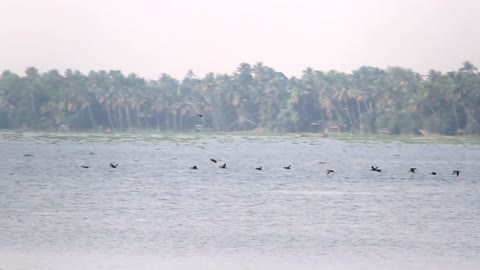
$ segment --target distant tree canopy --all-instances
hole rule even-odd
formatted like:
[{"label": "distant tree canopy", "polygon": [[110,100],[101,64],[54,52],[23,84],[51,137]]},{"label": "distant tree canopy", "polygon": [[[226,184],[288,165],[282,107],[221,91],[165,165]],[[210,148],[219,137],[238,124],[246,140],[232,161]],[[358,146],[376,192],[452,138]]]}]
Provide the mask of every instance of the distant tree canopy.
[{"label": "distant tree canopy", "polygon": [[242,63],[233,74],[208,74],[203,78],[197,78],[191,71],[180,81],[164,73],[156,80],[147,80],[135,74],[124,75],[121,71],[92,71],[87,75],[68,69],[62,74],[55,69],[41,74],[34,66],[27,68],[24,77],[5,70],[0,76],[0,128],[18,128],[24,126],[40,129],[55,129],[62,125],[75,129],[88,129],[109,128],[118,130],[145,129],[184,131],[192,130],[197,124],[214,131],[252,130],[258,128],[281,132],[316,132],[334,126],[345,132],[362,133],[375,133],[379,130],[387,130],[393,134],[415,133],[421,130],[448,135],[461,133],[480,134],[480,75],[476,67],[469,62],[465,62],[458,70],[445,73],[431,70],[425,77],[406,68],[390,67],[385,70],[373,67],[363,66],[349,74],[335,71],[323,72],[307,68],[301,77],[288,78],[282,73],[260,63],[253,65]]}]

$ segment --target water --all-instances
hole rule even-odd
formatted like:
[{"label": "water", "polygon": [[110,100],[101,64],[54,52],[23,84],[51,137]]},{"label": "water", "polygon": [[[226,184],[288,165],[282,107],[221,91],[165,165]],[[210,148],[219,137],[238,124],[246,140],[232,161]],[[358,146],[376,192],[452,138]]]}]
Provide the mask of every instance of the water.
[{"label": "water", "polygon": [[[251,136],[223,136],[121,137],[45,137],[34,135],[17,137],[2,136],[0,144],[0,269],[297,269],[480,269],[480,185],[478,177],[480,154],[479,145],[379,143],[357,143],[314,138]],[[378,165],[383,173],[369,171],[371,165]],[[459,178],[451,174],[453,168],[462,170]],[[221,162],[227,162],[227,170],[217,168]],[[110,168],[109,162],[120,163],[117,169]],[[417,167],[418,172],[414,174],[408,172],[409,167]],[[218,164],[210,163],[209,158],[221,159]],[[326,176],[326,169],[332,169],[336,172]],[[263,171],[255,171],[256,166],[263,166]],[[293,165],[291,170],[282,169],[289,164]],[[189,170],[195,164],[200,170]],[[428,174],[436,170],[437,176]],[[85,170],[81,165],[91,166]]]}]

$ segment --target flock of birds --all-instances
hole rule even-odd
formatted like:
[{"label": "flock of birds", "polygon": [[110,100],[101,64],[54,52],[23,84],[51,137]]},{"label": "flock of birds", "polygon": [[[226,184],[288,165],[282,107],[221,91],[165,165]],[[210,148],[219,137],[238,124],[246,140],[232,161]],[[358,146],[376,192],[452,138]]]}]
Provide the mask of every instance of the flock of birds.
[{"label": "flock of birds", "polygon": [[[374,166],[372,165],[370,170],[376,172],[382,172],[382,171],[378,166]],[[109,164],[111,168],[117,168],[119,164],[117,163],[111,163]],[[416,173],[417,168],[413,167],[412,166],[409,170],[410,173]],[[218,167],[222,169],[227,169],[227,163],[224,162],[223,164]],[[328,175],[335,172],[335,171],[331,169],[326,169],[326,174]],[[452,173],[454,175],[459,176],[460,172],[460,170],[453,170]],[[200,168],[196,165],[194,165],[189,168],[193,170],[197,170]],[[218,163],[217,159],[211,158],[210,157],[210,161],[214,163]],[[289,170],[291,169],[291,165],[289,164],[288,166],[284,166],[283,169]],[[255,167],[255,170],[261,171],[262,170],[262,166],[258,166],[260,167]],[[81,165],[80,167],[87,169],[90,167],[86,165]],[[432,171],[431,173],[430,171],[430,175],[437,175],[436,171]],[[321,162],[319,163],[325,164],[325,162]],[[95,154],[92,152],[90,152],[90,154]]]},{"label": "flock of birds", "polygon": [[[383,172],[382,171],[378,166],[371,166],[371,171],[379,172]],[[417,168],[413,167],[409,169],[409,172],[414,173],[416,173]],[[459,170],[453,170],[453,175],[459,176],[460,172]],[[327,169],[326,172],[327,175],[335,172],[335,171],[331,169]],[[219,168],[226,169],[226,163],[223,163],[223,165],[220,165]],[[195,165],[189,168],[195,170],[199,169],[199,167]],[[283,168],[288,170],[291,169],[291,165],[287,165],[289,166],[284,166]],[[217,163],[217,160],[216,160],[212,158],[209,160],[213,162],[213,163]],[[437,175],[438,174],[434,171],[433,171],[429,174],[433,175]],[[262,166],[254,168],[257,170],[262,170]]]},{"label": "flock of birds", "polygon": [[[371,171],[380,172],[381,172],[381,169],[378,168],[378,166],[371,166]],[[416,173],[417,168],[413,167],[409,169],[409,172],[412,173]],[[460,172],[459,170],[453,170],[453,175],[459,176]],[[438,174],[434,171],[433,171],[429,174],[433,175],[437,175]]]},{"label": "flock of birds", "polygon": [[[382,172],[382,170],[377,166],[371,166],[371,171],[378,172]],[[331,169],[326,169],[326,174],[328,175],[335,172],[335,171]],[[118,167],[118,163],[110,163],[110,167],[112,168],[116,168]],[[417,168],[412,167],[409,170],[410,173],[416,173]],[[228,164],[224,163],[223,164],[218,167],[222,169],[227,169],[227,165]],[[459,170],[453,170],[453,175],[459,176],[460,172]],[[193,166],[189,168],[193,170],[197,170],[200,168],[196,165]],[[262,170],[262,166],[258,166],[260,167],[255,167],[255,170],[261,171]],[[215,159],[211,158],[210,159],[211,162],[215,163],[219,162]],[[287,166],[282,167],[287,170],[291,169],[291,165]],[[201,118],[203,117],[203,114],[197,112],[197,116]],[[81,165],[80,167],[87,169],[90,167],[86,165]],[[437,175],[436,171],[432,171],[429,175]],[[29,154],[25,154],[25,156],[33,156]],[[90,152],[91,155],[95,154],[92,152]],[[325,162],[321,162],[319,163],[325,164]]]}]

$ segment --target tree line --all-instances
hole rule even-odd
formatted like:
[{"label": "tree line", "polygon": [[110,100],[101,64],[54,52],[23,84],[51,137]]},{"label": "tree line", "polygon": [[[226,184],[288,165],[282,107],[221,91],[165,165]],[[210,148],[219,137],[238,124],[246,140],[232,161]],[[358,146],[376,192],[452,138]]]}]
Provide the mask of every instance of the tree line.
[{"label": "tree line", "polygon": [[190,131],[196,127],[214,131],[266,130],[280,132],[322,132],[329,127],[352,133],[374,133],[387,131],[392,134],[412,134],[422,130],[447,135],[480,134],[480,72],[471,62],[464,62],[458,70],[444,73],[433,70],[423,75],[402,67],[390,67],[386,69],[364,66],[350,73],[332,71],[324,72],[308,68],[304,70],[302,76],[288,78],[282,73],[260,63],[251,64],[243,63],[231,74],[208,74],[200,79],[190,70],[181,81],[163,73],[157,80],[147,80],[135,74],[124,75],[120,70],[92,71],[86,74],[68,69],[62,74],[56,69],[41,73],[34,67],[27,68],[23,76],[4,70],[0,78],[0,128],[13,128],[56,129],[63,125],[75,129],[108,129],[117,130],[148,129],[182,131]]}]

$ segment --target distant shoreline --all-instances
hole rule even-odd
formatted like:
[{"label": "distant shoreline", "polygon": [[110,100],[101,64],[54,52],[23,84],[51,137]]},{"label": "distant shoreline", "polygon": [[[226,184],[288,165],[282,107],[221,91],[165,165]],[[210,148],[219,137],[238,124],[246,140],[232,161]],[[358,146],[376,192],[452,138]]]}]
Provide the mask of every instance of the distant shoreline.
[{"label": "distant shoreline", "polygon": [[12,140],[30,138],[48,139],[64,141],[76,141],[80,140],[95,141],[102,138],[121,141],[123,139],[143,141],[170,140],[175,141],[179,140],[186,141],[208,138],[213,138],[234,136],[249,137],[262,137],[266,138],[271,137],[298,139],[302,138],[323,140],[324,139],[331,139],[349,142],[367,142],[390,143],[398,142],[405,143],[430,143],[453,144],[480,144],[480,135],[467,135],[447,136],[443,135],[435,136],[409,135],[371,134],[332,133],[327,135],[320,133],[292,133],[257,131],[219,132],[183,132],[165,131],[143,130],[115,131],[108,133],[97,131],[73,130],[69,131],[35,130],[0,129],[0,140]]}]

